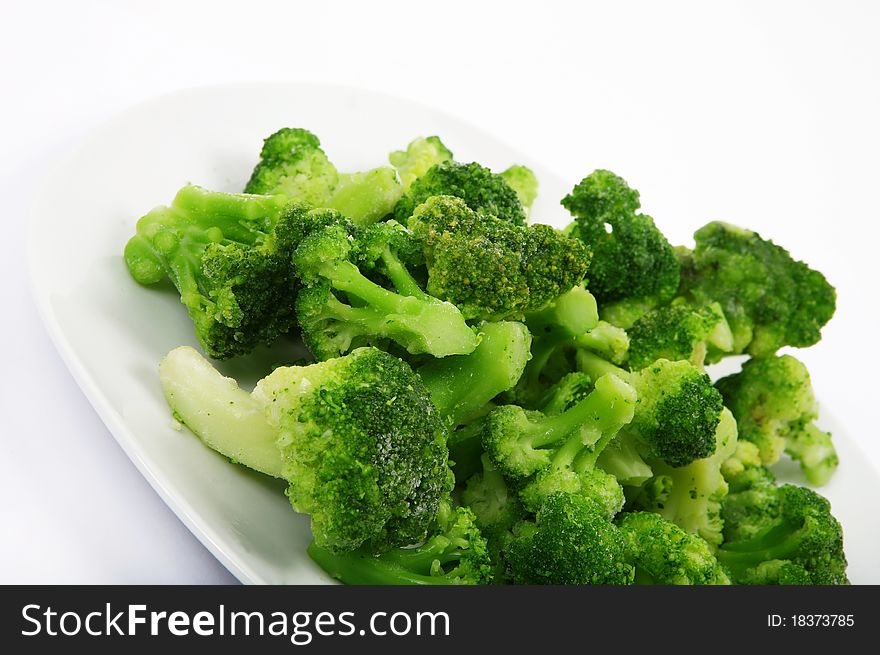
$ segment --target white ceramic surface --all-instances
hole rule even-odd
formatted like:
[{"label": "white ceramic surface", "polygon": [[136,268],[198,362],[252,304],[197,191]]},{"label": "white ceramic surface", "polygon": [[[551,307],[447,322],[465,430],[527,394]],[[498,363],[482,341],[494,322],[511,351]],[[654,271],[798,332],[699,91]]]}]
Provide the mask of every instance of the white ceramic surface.
[{"label": "white ceramic surface", "polygon": [[[532,217],[559,226],[567,219],[556,201],[567,191],[563,178],[473,126],[420,105],[360,90],[304,84],[252,84],[200,88],[163,97],[136,107],[102,127],[70,157],[54,169],[36,200],[30,220],[29,256],[35,297],[52,337],[78,383],[132,461],[187,526],[233,574],[245,583],[324,583],[330,581],[304,554],[309,539],[308,520],[291,511],[280,484],[230,464],[186,432],[175,429],[160,389],[156,364],[169,349],[182,344],[196,345],[189,319],[174,292],[142,288],[130,279],[120,255],[137,219],[155,205],[167,203],[187,181],[220,190],[241,190],[257,157],[262,139],[281,126],[304,126],[318,134],[328,155],[341,170],[356,170],[383,164],[386,152],[402,147],[416,135],[440,134],[461,161],[478,160],[498,170],[512,163],[526,163],[537,172],[542,187]],[[857,426],[840,426],[828,420],[833,408],[823,408],[822,427],[833,428],[842,464],[831,484],[824,489],[844,527],[852,582],[880,583],[875,551],[880,538],[880,522],[872,509],[880,505],[877,473],[849,435]],[[226,363],[220,368],[249,385],[268,371],[269,364],[287,357],[283,345],[245,362]]]}]

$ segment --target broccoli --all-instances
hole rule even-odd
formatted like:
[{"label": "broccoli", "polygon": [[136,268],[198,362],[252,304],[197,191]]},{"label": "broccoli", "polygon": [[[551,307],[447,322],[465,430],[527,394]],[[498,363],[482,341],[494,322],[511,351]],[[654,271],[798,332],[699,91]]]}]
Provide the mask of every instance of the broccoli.
[{"label": "broccoli", "polygon": [[492,464],[485,452],[480,458],[481,468],[468,478],[461,493],[462,503],[473,511],[477,525],[486,541],[490,557],[494,565],[494,577],[496,582],[503,580],[504,576],[501,553],[513,537],[512,531],[517,524],[526,519],[527,514],[515,490],[508,486],[503,476]]},{"label": "broccoli", "polygon": [[812,423],[818,417],[818,407],[812,388],[808,371],[800,361],[789,355],[748,360],[740,372],[722,379],[715,383],[737,420],[740,438],[758,445],[763,464],[772,465],[779,460],[783,450],[800,463],[800,467],[810,483],[819,486],[827,483],[838,465],[838,458],[830,434],[820,430]]},{"label": "broccoli", "polygon": [[433,166],[412,183],[406,194],[401,197],[394,209],[394,216],[400,223],[406,223],[417,207],[433,196],[452,196],[460,199],[472,210],[482,216],[489,215],[506,222],[521,226],[525,225],[526,219],[525,212],[516,193],[503,178],[477,163],[464,164],[451,161],[444,161]]},{"label": "broccoli", "polygon": [[561,203],[576,219],[568,229],[570,234],[586,243],[593,252],[593,260],[588,287],[599,303],[602,318],[622,328],[628,328],[643,313],[672,299],[679,286],[679,264],[672,247],[650,217],[636,212],[640,208],[639,194],[617,175],[605,170],[597,170],[582,180]]},{"label": "broccoli", "polygon": [[686,532],[675,524],[654,513],[646,512],[631,512],[622,514],[618,526],[626,542],[626,558],[635,568],[635,583],[641,584],[690,585],[728,585],[730,581],[707,543],[700,538]]},{"label": "broccoli", "polygon": [[314,541],[308,548],[309,556],[332,577],[346,584],[367,585],[419,585],[488,584],[492,577],[491,563],[485,541],[476,526],[473,513],[467,508],[459,507],[453,510],[442,504],[434,531],[423,543],[415,547],[398,547],[376,554],[364,549],[341,553],[320,547]]},{"label": "broccoli", "polygon": [[627,365],[634,370],[640,369],[661,358],[672,360],[685,360],[700,368],[706,363],[715,363],[733,349],[733,337],[718,303],[701,307],[692,307],[685,304],[674,304],[661,307],[644,315],[636,321],[628,331],[629,345]]},{"label": "broccoli", "polygon": [[835,291],[822,274],[793,259],[787,251],[753,232],[720,222],[712,222],[701,228],[694,235],[696,243],[694,251],[684,258],[680,293],[698,304],[719,303],[733,333],[733,353],[745,352],[755,357],[771,355],[784,345],[803,347],[819,342],[820,330],[835,312]]},{"label": "broccoli", "polygon": [[260,381],[251,395],[240,389],[234,380],[222,376],[194,348],[180,347],[168,354],[159,366],[165,396],[176,418],[192,430],[205,444],[238,463],[288,481],[287,495],[296,511],[310,514],[314,539],[319,546],[335,552],[365,548],[374,552],[421,541],[454,481],[447,462],[445,425],[422,382],[406,363],[375,348],[360,348],[346,356],[307,366],[280,367]]},{"label": "broccoli", "polygon": [[321,148],[319,138],[307,130],[299,128],[283,128],[266,138],[260,154],[260,159],[244,189],[247,194],[279,194],[302,202],[313,207],[324,207],[338,182],[338,172]]},{"label": "broccoli", "polygon": [[608,520],[603,509],[589,498],[577,494],[554,493],[544,501],[534,521],[523,522],[515,527],[513,536],[503,552],[506,577],[516,584],[587,584],[624,585],[633,583],[634,571],[626,559],[626,541],[616,526]]},{"label": "broccoli", "polygon": [[408,191],[413,182],[424,174],[435,165],[451,160],[453,156],[452,152],[445,146],[436,135],[423,138],[418,138],[410,142],[405,151],[395,151],[389,154],[389,161],[398,173],[404,192]]},{"label": "broccoli", "polygon": [[418,372],[430,394],[441,416],[445,416],[451,426],[457,426],[475,415],[494,397],[516,384],[528,360],[531,341],[531,336],[525,325],[517,322],[486,322],[477,326],[481,341],[469,355],[454,356],[432,361],[418,368]]},{"label": "broccoli", "polygon": [[735,453],[723,463],[721,470],[729,489],[722,503],[721,510],[724,541],[740,541],[751,538],[769,526],[779,514],[779,496],[776,490],[775,477],[771,471],[762,465],[757,446],[750,441],[738,441]]},{"label": "broccoli", "polygon": [[688,362],[661,359],[638,371],[628,373],[588,351],[582,350],[577,353],[578,368],[595,379],[604,374],[613,374],[631,383],[639,396],[633,421],[623,432],[637,440],[645,457],[659,459],[674,467],[684,466],[693,461],[707,457],[715,451],[715,434],[722,408],[721,394],[712,385],[707,375]]},{"label": "broccoli", "polygon": [[500,177],[514,190],[527,215],[538,194],[538,181],[533,171],[527,167],[522,165],[513,165],[500,173]]},{"label": "broccoli", "polygon": [[427,292],[457,305],[466,319],[479,318],[489,320],[518,319],[525,313],[541,309],[582,281],[590,262],[589,252],[583,244],[546,225],[519,226],[488,216],[479,216],[460,199],[449,196],[438,196],[430,198],[416,209],[408,224],[423,245],[428,271]]},{"label": "broccoli", "polygon": [[831,513],[829,501],[810,489],[786,484],[768,491],[757,502],[773,502],[772,519],[768,519],[760,505],[755,509],[761,514],[764,524],[760,530],[749,536],[725,541],[717,551],[717,558],[736,584],[802,584],[831,585],[848,584],[841,526]]},{"label": "broccoli", "polygon": [[592,392],[562,413],[550,416],[514,405],[498,407],[488,415],[482,437],[483,445],[493,464],[506,477],[521,487],[520,497],[527,509],[535,511],[548,496],[557,490],[591,496],[612,517],[624,504],[623,491],[613,477],[596,468],[596,459],[621,428],[632,420],[636,399],[635,390],[615,375],[606,375],[597,379]]},{"label": "broccoli", "polygon": [[574,346],[578,349],[585,349],[615,364],[621,365],[627,360],[630,344],[630,338],[626,331],[601,319],[592,329],[578,336],[574,341]]},{"label": "broccoli", "polygon": [[725,407],[721,413],[715,436],[716,442],[712,456],[696,460],[685,466],[674,468],[660,460],[649,460],[655,476],[645,482],[630,505],[637,509],[654,512],[675,523],[689,534],[699,535],[712,547],[721,544],[723,527],[722,504],[728,492],[728,485],[722,474],[722,466],[736,450],[737,436],[735,419]]},{"label": "broccoli", "polygon": [[558,382],[547,390],[538,403],[538,409],[547,416],[551,416],[561,414],[588,396],[593,387],[591,377],[585,373],[578,371],[567,374]]},{"label": "broccoli", "polygon": [[[411,353],[427,353],[437,357],[471,352],[477,346],[477,337],[455,306],[424,293],[401,260],[412,254],[409,232],[397,224],[378,224],[361,231],[343,220],[313,232],[303,239],[293,255],[294,270],[305,286],[296,299],[296,311],[305,344],[319,360],[334,357],[360,345],[373,344],[379,339],[392,339]],[[398,292],[391,291],[366,277],[357,264],[359,256],[371,259],[362,265],[368,270],[381,270]]]},{"label": "broccoli", "polygon": [[125,246],[124,259],[133,278],[142,285],[156,284],[166,277],[175,285],[194,325],[196,337],[206,353],[215,358],[224,359],[249,352],[261,344],[268,344],[292,329],[296,321],[292,305],[297,287],[290,261],[291,254],[298,241],[304,208],[288,204],[284,197],[219,193],[187,185],[179,191],[170,206],[154,209],[138,221],[136,233]]},{"label": "broccoli", "polygon": [[339,173],[320,147],[320,140],[309,131],[298,128],[284,128],[269,136],[264,142],[260,158],[245,189],[245,193],[262,194],[279,194],[315,208],[327,207],[340,211],[356,224],[365,225],[375,222],[390,214],[404,191],[394,168],[382,167],[363,172],[350,174]]}]

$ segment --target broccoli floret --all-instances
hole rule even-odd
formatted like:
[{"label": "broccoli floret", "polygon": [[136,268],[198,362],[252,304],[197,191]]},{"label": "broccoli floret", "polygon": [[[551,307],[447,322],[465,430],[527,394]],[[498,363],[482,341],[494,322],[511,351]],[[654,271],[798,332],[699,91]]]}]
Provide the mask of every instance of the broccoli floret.
[{"label": "broccoli floret", "polygon": [[418,372],[430,394],[441,416],[446,417],[450,425],[455,426],[474,416],[494,397],[516,384],[528,360],[531,341],[531,336],[525,325],[515,322],[485,323],[479,325],[477,329],[480,336],[479,343],[471,354],[451,357],[432,361],[418,368]]},{"label": "broccoli floret", "polygon": [[798,462],[810,484],[821,485],[827,483],[838,465],[838,459],[830,434],[820,430],[812,423],[818,417],[818,406],[812,388],[808,371],[800,361],[789,355],[748,360],[744,365],[741,372],[719,380],[716,385],[737,420],[740,438],[758,445],[763,464],[772,465],[779,460],[783,450]]},{"label": "broccoli floret", "polygon": [[654,477],[646,481],[634,499],[630,504],[635,508],[656,513],[675,523],[689,534],[697,535],[714,547],[722,542],[723,521],[721,517],[721,506],[728,492],[728,486],[722,474],[722,465],[736,450],[737,436],[735,419],[725,407],[721,413],[715,435],[716,442],[712,456],[693,461],[686,466],[674,468],[660,460],[648,460],[654,472]]},{"label": "broccoli floret", "polygon": [[501,177],[516,193],[521,205],[528,214],[534,201],[537,197],[539,184],[537,178],[532,170],[525,166],[521,165],[513,165],[500,173]]},{"label": "broccoli floret", "polygon": [[247,353],[258,345],[270,343],[293,328],[295,318],[292,305],[297,286],[290,263],[291,253],[298,242],[304,208],[288,204],[284,197],[218,193],[187,185],[180,190],[170,206],[155,209],[137,221],[137,233],[126,244],[124,258],[132,277],[141,284],[155,284],[167,277],[176,286],[194,324],[196,337],[207,354],[220,360]]},{"label": "broccoli floret", "polygon": [[805,584],[826,585],[847,584],[846,571],[847,562],[843,550],[843,536],[841,526],[831,513],[830,503],[814,491],[801,487],[782,485],[766,495],[777,503],[772,510],[776,515],[761,530],[745,538],[725,541],[717,552],[717,557],[735,583],[742,584]]},{"label": "broccoli floret", "polygon": [[433,295],[456,304],[466,318],[482,318],[488,320],[516,319],[528,312],[539,310],[581,282],[589,265],[589,252],[583,244],[546,225],[519,226],[490,216],[479,216],[460,199],[449,196],[435,196],[418,207],[409,222],[410,228],[423,244],[429,276],[427,290]]},{"label": "broccoli floret", "polygon": [[312,207],[325,207],[338,182],[338,173],[321,148],[319,138],[307,130],[299,128],[283,128],[265,139],[260,155],[260,160],[244,190],[247,194],[279,194],[304,203]]},{"label": "broccoli floret", "polygon": [[696,248],[685,260],[680,291],[698,304],[719,303],[733,333],[733,353],[746,352],[755,357],[771,355],[784,345],[803,347],[819,342],[820,330],[835,312],[836,292],[822,274],[793,259],[787,251],[753,232],[720,222],[712,222],[695,232]]},{"label": "broccoli floret", "polygon": [[339,173],[320,147],[319,139],[309,131],[298,128],[284,128],[273,134],[264,141],[259,161],[245,189],[245,193],[279,194],[316,208],[326,207],[338,210],[357,225],[368,225],[390,215],[403,192],[396,170],[390,167],[381,167],[358,173]]},{"label": "broccoli floret", "polygon": [[729,489],[722,503],[723,536],[725,541],[739,541],[751,538],[772,524],[779,512],[779,496],[776,490],[775,477],[771,471],[762,465],[757,446],[750,441],[738,441],[735,453],[723,463],[721,470]]},{"label": "broccoli floret", "polygon": [[562,200],[562,205],[574,216],[575,221],[569,228],[569,233],[586,243],[593,252],[593,260],[588,287],[599,302],[602,318],[623,328],[627,328],[643,313],[672,299],[679,286],[679,264],[671,246],[650,217],[636,212],[640,208],[639,194],[616,175],[606,170],[597,170],[585,178]]},{"label": "broccoli floret", "polygon": [[615,525],[608,520],[603,509],[589,498],[576,494],[556,493],[546,499],[538,512],[534,522],[524,522],[515,528],[515,534],[503,552],[507,578],[516,584],[587,584],[624,585],[633,583],[633,568],[626,560],[626,541]]},{"label": "broccoli floret", "polygon": [[591,496],[610,517],[622,508],[624,500],[622,490],[613,477],[596,468],[596,459],[621,428],[632,420],[636,399],[635,390],[613,374],[598,378],[590,394],[560,414],[549,416],[514,405],[498,407],[487,416],[485,428],[482,434],[483,445],[493,464],[509,479],[516,482],[522,488],[520,496],[526,508],[535,511],[548,496],[557,491],[563,491]]},{"label": "broccoli floret", "polygon": [[332,577],[346,584],[365,585],[417,585],[488,584],[492,577],[491,563],[485,541],[476,525],[473,514],[469,509],[461,507],[452,510],[444,506],[439,514],[436,529],[425,542],[415,547],[394,548],[377,555],[367,550],[340,553],[318,546],[314,541],[308,548],[309,556]]},{"label": "broccoli floret", "polygon": [[433,166],[412,183],[406,194],[401,197],[394,209],[394,216],[400,223],[406,223],[417,207],[433,196],[452,196],[460,199],[472,210],[482,216],[493,216],[502,221],[521,226],[526,222],[525,212],[516,193],[503,178],[477,163],[464,164],[451,161],[445,161]]},{"label": "broccoli floret", "polygon": [[468,479],[461,493],[462,503],[473,511],[476,518],[476,523],[487,543],[488,551],[493,564],[495,582],[503,582],[505,577],[502,552],[512,540],[514,527],[527,518],[527,514],[515,490],[508,486],[503,476],[492,464],[485,452],[480,458],[481,468]]},{"label": "broccoli floret", "polygon": [[684,303],[664,306],[645,314],[635,322],[629,330],[628,366],[635,370],[645,367],[657,359],[685,360],[700,368],[706,363],[715,363],[733,349],[733,337],[718,303],[700,307],[692,307]]},{"label": "broccoli floret", "polygon": [[633,420],[624,432],[638,441],[645,457],[659,459],[674,467],[684,466],[693,461],[707,457],[714,452],[716,431],[722,406],[721,394],[713,387],[707,375],[688,362],[661,359],[642,369],[629,374],[592,353],[582,350],[577,355],[578,368],[594,378],[610,373],[630,382],[638,395],[638,402]]},{"label": "broccoli floret", "polygon": [[593,387],[591,377],[585,373],[577,371],[565,375],[558,383],[548,389],[538,403],[538,409],[547,416],[558,415],[569,409],[589,395]]},{"label": "broccoli floret", "polygon": [[288,481],[287,495],[296,510],[311,515],[313,537],[319,546],[333,551],[348,551],[363,547],[375,552],[423,540],[443,498],[451,491],[453,480],[448,464],[445,425],[420,379],[405,362],[374,348],[361,348],[344,357],[302,367],[280,367],[259,382],[251,395],[240,389],[234,380],[222,377],[194,348],[180,347],[168,354],[159,366],[163,389],[175,416],[210,447],[238,463]]},{"label": "broccoli floret", "polygon": [[[410,237],[403,226],[382,224],[368,228],[362,233],[350,225],[338,221],[308,235],[294,252],[293,263],[296,274],[306,287],[297,297],[296,310],[304,341],[318,359],[333,358],[353,347],[375,343],[377,339],[392,339],[412,354],[425,353],[438,357],[472,352],[477,344],[477,337],[455,306],[424,293],[397,255],[397,249]],[[389,290],[366,277],[356,263],[360,255],[375,259],[364,264],[368,270],[382,269],[397,292]],[[409,246],[404,245],[402,249],[406,257]]]},{"label": "broccoli floret", "polygon": [[618,526],[626,541],[627,558],[635,570],[635,583],[640,584],[690,585],[730,585],[730,580],[719,564],[710,547],[704,540],[686,532],[675,524],[654,513],[646,512],[622,513]]},{"label": "broccoli floret", "polygon": [[453,156],[452,152],[445,146],[436,135],[423,138],[418,138],[410,142],[405,151],[395,151],[389,154],[389,161],[397,171],[404,191],[407,191],[415,180],[423,175],[435,165],[451,160]]}]

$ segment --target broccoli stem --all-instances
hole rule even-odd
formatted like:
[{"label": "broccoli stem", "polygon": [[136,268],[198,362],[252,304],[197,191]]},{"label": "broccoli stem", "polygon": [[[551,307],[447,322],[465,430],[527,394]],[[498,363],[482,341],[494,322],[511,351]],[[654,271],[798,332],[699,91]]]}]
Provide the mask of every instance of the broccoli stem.
[{"label": "broccoli stem", "polygon": [[427,301],[432,298],[424,293],[419,284],[413,277],[409,271],[391,251],[387,246],[382,255],[382,259],[385,269],[385,274],[395,287],[399,293],[405,296],[412,296]]},{"label": "broccoli stem", "polygon": [[[407,565],[416,564],[421,568],[425,568],[425,563],[420,561],[421,555],[414,555],[411,561],[399,554],[408,549],[396,549],[393,558],[390,551],[379,557],[367,553],[355,552],[337,554],[317,546],[313,541],[308,548],[308,554],[316,563],[332,577],[347,584],[362,585],[439,585],[450,584],[454,582],[442,576],[430,576],[431,562],[427,562],[427,573],[415,572],[401,565],[404,560]],[[422,548],[409,550],[415,552]]]},{"label": "broccoli stem", "polygon": [[[352,307],[337,301],[330,300],[326,309],[333,318],[361,326],[364,333],[388,337],[402,344],[411,352],[432,352],[438,357],[469,352],[476,346],[477,337],[466,324],[455,306],[424,295],[403,295],[388,290],[366,278],[354,264],[348,261],[338,261],[324,266],[323,274],[335,289],[345,292],[364,302],[364,306]],[[411,291],[410,282],[403,279],[404,289]],[[397,277],[402,278],[398,270]]]},{"label": "broccoli stem", "polygon": [[587,350],[579,350],[576,357],[577,365],[579,370],[588,374],[592,378],[596,380],[604,375],[614,375],[626,382],[630,382],[631,378],[630,373],[619,367],[611,363],[594,353]]},{"label": "broccoli stem", "polygon": [[480,329],[481,341],[470,354],[450,357],[428,363],[418,370],[440,414],[447,417],[451,425],[458,425],[477,412],[498,394],[514,386],[521,375],[529,356],[531,336],[525,325],[515,322],[483,323]]},{"label": "broccoli stem", "polygon": [[160,376],[165,396],[177,420],[184,424],[208,446],[237,463],[274,477],[282,477],[282,457],[276,445],[277,431],[267,423],[263,406],[248,393],[241,389],[233,379],[223,376],[192,347],[178,347],[170,352],[160,363]]}]

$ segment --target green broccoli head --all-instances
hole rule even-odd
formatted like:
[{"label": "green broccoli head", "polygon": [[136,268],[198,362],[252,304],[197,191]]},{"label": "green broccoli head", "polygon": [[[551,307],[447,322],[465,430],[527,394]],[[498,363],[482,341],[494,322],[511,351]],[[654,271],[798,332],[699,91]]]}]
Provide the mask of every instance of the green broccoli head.
[{"label": "green broccoli head", "polygon": [[758,531],[746,537],[728,540],[718,549],[717,556],[735,584],[803,584],[828,585],[847,584],[846,571],[847,562],[843,550],[843,536],[841,526],[831,513],[830,503],[811,489],[789,485],[782,485],[767,494],[775,497],[774,516]]},{"label": "green broccoli head", "polygon": [[435,165],[452,160],[453,154],[442,142],[437,135],[415,139],[408,144],[406,150],[392,152],[389,156],[389,161],[396,170],[398,174],[404,190],[408,190],[414,181],[422,176]]},{"label": "green broccoli head", "polygon": [[661,359],[633,374],[630,379],[639,397],[632,423],[626,428],[645,448],[645,456],[654,459],[660,459],[674,467],[684,466],[695,460],[710,456],[715,450],[716,432],[722,408],[721,394],[713,387],[708,376],[688,362]]},{"label": "green broccoli head", "polygon": [[280,432],[277,442],[283,461],[282,475],[289,481],[288,495],[295,510],[311,514],[313,535],[319,546],[338,551],[350,551],[364,544],[377,552],[389,547],[416,543],[423,538],[438,509],[439,499],[451,490],[452,476],[448,466],[444,425],[419,377],[403,361],[374,348],[361,348],[344,357],[302,367],[281,367],[259,382],[254,394],[267,408],[267,421]]},{"label": "green broccoli head", "polygon": [[681,292],[700,304],[719,302],[732,331],[735,353],[746,352],[755,357],[771,355],[784,345],[803,347],[819,342],[820,330],[835,312],[836,292],[822,274],[793,259],[787,251],[753,232],[720,222],[711,222],[695,233],[696,248],[688,257],[683,270]]},{"label": "green broccoli head", "polygon": [[299,239],[304,208],[287,202],[283,197],[211,192],[196,186],[186,186],[180,190],[170,206],[154,209],[138,221],[136,234],[128,241],[124,253],[125,262],[134,279],[142,284],[154,284],[167,277],[175,285],[194,325],[196,336],[205,352],[219,360],[247,353],[259,344],[268,344],[289,331],[295,323],[292,302],[297,286],[290,263],[291,254]]},{"label": "green broccoli head", "polygon": [[673,468],[661,460],[649,460],[654,476],[646,481],[634,496],[631,504],[633,508],[653,512],[675,523],[687,533],[699,536],[714,547],[722,543],[722,504],[728,493],[728,485],[722,473],[722,466],[736,451],[737,438],[736,423],[731,413],[725,408],[721,413],[715,435],[716,441],[713,454],[708,457],[696,460],[685,466]]},{"label": "green broccoli head", "polygon": [[675,585],[730,585],[730,580],[718,562],[709,545],[700,537],[687,533],[675,524],[654,513],[646,512],[627,512],[622,515],[618,525],[626,543],[627,560],[635,567],[635,583]]},{"label": "green broccoli head", "polygon": [[453,303],[459,307],[465,317],[498,320],[521,317],[524,313],[540,309],[581,282],[589,265],[589,252],[583,244],[546,225],[519,226],[490,216],[479,216],[460,199],[449,196],[434,196],[416,209],[408,225],[423,244],[429,275],[428,292]]},{"label": "green broccoli head", "polygon": [[838,464],[838,458],[829,433],[820,430],[812,423],[818,417],[818,408],[807,369],[800,361],[789,355],[748,360],[743,366],[741,372],[719,380],[716,384],[738,422],[740,438],[758,445],[763,464],[771,465],[777,462],[784,451],[799,462],[802,470],[811,484],[820,485],[827,483]]},{"label": "green broccoli head", "polygon": [[532,170],[523,165],[513,165],[500,173],[500,177],[514,190],[523,208],[528,213],[537,196],[539,183],[537,178]]},{"label": "green broccoli head", "polygon": [[[627,320],[620,327],[627,328],[639,313],[671,300],[679,286],[679,264],[671,246],[649,216],[636,213],[640,206],[639,193],[628,186],[624,180],[609,171],[597,170],[585,178],[562,200],[562,205],[574,216],[575,221],[569,228],[570,234],[587,244],[594,254],[588,287],[596,297],[603,311],[603,317],[613,323],[619,323],[606,315],[626,314]],[[639,307],[637,312],[622,312],[619,305]]]},{"label": "green broccoli head", "polygon": [[738,441],[736,451],[722,466],[722,473],[729,487],[728,493],[722,503],[722,513],[724,541],[740,541],[751,538],[771,525],[779,514],[780,500],[773,473],[762,464],[757,446],[750,441]]},{"label": "green broccoli head", "polygon": [[621,585],[631,584],[633,580],[633,568],[626,560],[626,541],[615,525],[608,520],[602,508],[588,498],[577,494],[556,493],[547,498],[538,512],[534,522],[524,522],[515,528],[515,534],[503,552],[507,577],[515,584],[588,584]]},{"label": "green broccoli head", "polygon": [[522,226],[526,221],[525,212],[515,191],[507,184],[503,178],[477,163],[463,164],[451,161],[445,161],[433,166],[412,183],[408,191],[398,202],[394,210],[394,217],[402,223],[406,223],[417,207],[433,196],[452,196],[460,199],[472,210],[482,216],[492,216],[503,221]]},{"label": "green broccoli head", "polygon": [[245,189],[246,194],[279,194],[315,207],[326,207],[330,197],[338,182],[338,173],[321,148],[319,138],[307,130],[299,128],[283,128],[265,139],[258,162]]},{"label": "green broccoli head", "polygon": [[[305,287],[297,297],[296,310],[304,341],[318,360],[333,357],[359,346],[393,340],[412,354],[426,353],[438,357],[472,352],[478,343],[477,336],[454,305],[424,293],[406,265],[406,260],[414,257],[411,241],[402,226],[386,225],[359,230],[346,221],[337,221],[313,232],[301,241],[293,256],[293,268]],[[366,276],[359,266],[372,273],[381,272],[396,291],[389,290]]]},{"label": "green broccoli head", "polygon": [[637,320],[627,332],[629,337],[628,366],[634,370],[646,367],[657,359],[684,360],[702,368],[704,364],[717,362],[733,349],[733,336],[719,305],[715,303],[702,307],[692,307],[683,303],[664,306],[647,313]]},{"label": "green broccoli head", "polygon": [[320,547],[315,541],[308,548],[310,557],[331,576],[347,584],[386,585],[414,585],[487,584],[492,581],[492,567],[485,539],[481,536],[472,511],[463,507],[452,509],[445,502],[440,508],[434,529],[424,542],[414,547],[396,547],[376,555],[367,550],[339,553]]}]

